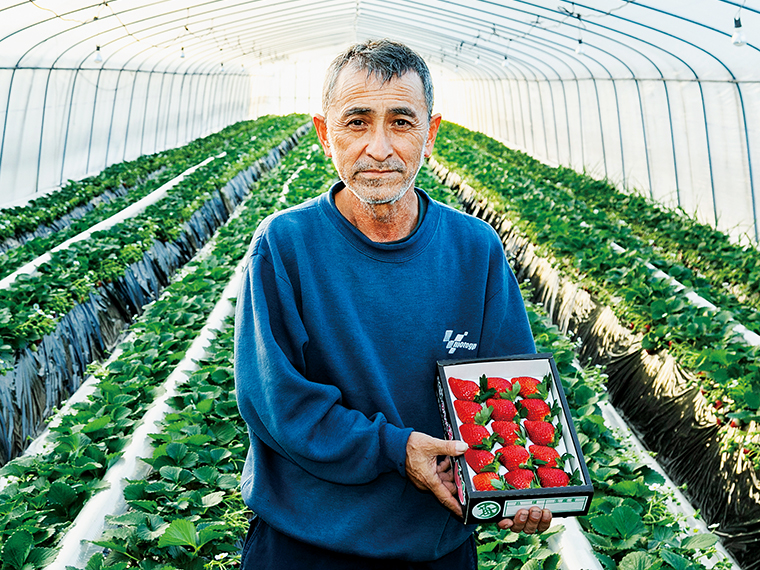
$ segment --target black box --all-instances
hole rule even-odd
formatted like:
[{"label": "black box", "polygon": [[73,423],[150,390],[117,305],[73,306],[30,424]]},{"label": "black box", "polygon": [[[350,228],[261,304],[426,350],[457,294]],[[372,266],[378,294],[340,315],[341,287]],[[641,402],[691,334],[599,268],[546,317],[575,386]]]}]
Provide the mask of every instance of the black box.
[{"label": "black box", "polygon": [[[562,463],[563,471],[573,475],[568,486],[480,491],[475,489],[473,479],[475,472],[462,455],[451,459],[459,501],[462,506],[465,524],[492,522],[511,517],[520,509],[535,506],[548,509],[557,517],[586,515],[589,511],[593,489],[553,356],[548,353],[497,358],[438,361],[437,394],[445,434],[448,439],[464,440],[461,433],[462,420],[458,416],[453,403],[456,399],[448,380],[454,378],[473,381],[480,386],[480,377],[497,377],[509,380],[520,377],[530,377],[540,380],[548,378],[548,395],[545,400],[550,406],[554,406],[558,413],[552,420],[553,426],[561,425],[561,435],[556,445],[557,452],[567,458]],[[516,416],[514,422],[523,427],[525,421]],[[504,475],[508,470],[500,464],[499,474]],[[524,447],[528,447],[532,443],[529,438]],[[486,427],[494,423],[490,420]]]}]

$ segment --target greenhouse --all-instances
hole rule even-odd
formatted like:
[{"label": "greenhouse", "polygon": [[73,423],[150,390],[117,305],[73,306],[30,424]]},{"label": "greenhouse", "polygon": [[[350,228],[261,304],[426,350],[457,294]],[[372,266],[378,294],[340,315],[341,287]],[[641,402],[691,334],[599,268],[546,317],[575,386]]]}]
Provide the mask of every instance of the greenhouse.
[{"label": "greenhouse", "polygon": [[[438,562],[472,544],[478,570],[760,569],[760,0],[414,1],[402,0],[172,0],[17,0],[0,5],[0,570],[73,569],[213,570],[267,567],[257,549],[266,529],[299,544],[396,568],[398,560]],[[434,483],[419,475],[415,443],[423,440]],[[549,524],[518,518],[530,507],[553,513]],[[284,473],[295,474],[306,487],[284,480],[280,490],[266,486]],[[297,517],[311,520],[290,534],[283,529]]]}]

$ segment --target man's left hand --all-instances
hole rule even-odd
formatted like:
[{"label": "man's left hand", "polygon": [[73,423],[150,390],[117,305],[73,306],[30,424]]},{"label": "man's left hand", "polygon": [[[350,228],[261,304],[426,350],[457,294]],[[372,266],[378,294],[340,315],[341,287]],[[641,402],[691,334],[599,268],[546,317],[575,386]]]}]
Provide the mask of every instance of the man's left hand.
[{"label": "man's left hand", "polygon": [[523,532],[527,534],[540,533],[545,531],[550,527],[552,519],[552,513],[547,509],[541,509],[537,507],[532,507],[529,511],[524,509],[519,510],[512,519],[503,519],[497,523],[499,528],[504,529],[509,529],[515,532]]}]

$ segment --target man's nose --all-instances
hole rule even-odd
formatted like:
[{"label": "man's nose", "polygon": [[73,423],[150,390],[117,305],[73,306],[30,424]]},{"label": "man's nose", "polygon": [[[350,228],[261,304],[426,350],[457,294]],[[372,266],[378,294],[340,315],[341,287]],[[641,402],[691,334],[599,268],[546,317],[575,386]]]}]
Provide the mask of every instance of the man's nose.
[{"label": "man's nose", "polygon": [[367,155],[378,161],[384,161],[393,154],[393,150],[391,136],[387,129],[382,126],[377,126],[370,130],[369,135],[370,138],[367,145],[366,150]]}]

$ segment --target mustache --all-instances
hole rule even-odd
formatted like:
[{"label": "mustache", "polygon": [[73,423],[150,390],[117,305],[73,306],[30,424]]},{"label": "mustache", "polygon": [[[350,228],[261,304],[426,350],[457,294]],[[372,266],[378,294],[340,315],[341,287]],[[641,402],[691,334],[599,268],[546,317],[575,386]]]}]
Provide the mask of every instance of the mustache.
[{"label": "mustache", "polygon": [[405,166],[400,160],[389,160],[380,162],[364,160],[359,160],[354,165],[354,173],[356,173],[371,170],[380,170],[401,172],[405,172]]}]

